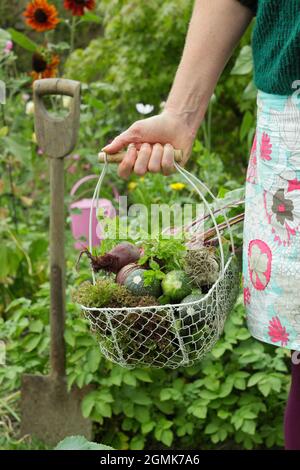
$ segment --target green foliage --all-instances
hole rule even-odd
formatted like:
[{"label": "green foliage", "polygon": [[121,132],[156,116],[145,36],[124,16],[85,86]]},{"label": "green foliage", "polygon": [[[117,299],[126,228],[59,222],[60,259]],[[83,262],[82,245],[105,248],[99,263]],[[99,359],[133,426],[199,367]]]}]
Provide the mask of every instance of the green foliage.
[{"label": "green foliage", "polygon": [[[252,338],[245,326],[244,309],[240,300],[226,323],[224,334],[211,353],[199,364],[189,368],[174,371],[143,369],[126,370],[105,360],[100,354],[96,339],[88,333],[86,322],[72,303],[67,303],[67,327],[65,336],[67,344],[68,383],[81,387],[93,383],[96,389],[87,395],[82,404],[83,413],[97,424],[97,440],[118,449],[137,449],[152,446],[179,448],[245,448],[282,447],[282,420],[289,382],[286,364],[288,354],[285,350],[260,343]],[[7,368],[0,368],[0,380],[1,394],[8,394],[19,387],[21,374],[25,372],[46,373],[48,368],[49,329],[48,325],[49,291],[46,284],[37,295],[34,302],[27,299],[21,299],[10,306],[7,321],[2,324],[1,337],[7,344]]]},{"label": "green foliage", "polygon": [[87,439],[82,436],[70,436],[58,443],[54,450],[81,450],[79,451],[86,450],[115,450],[111,447],[107,446],[93,442],[88,441]]},{"label": "green foliage", "polygon": [[[134,111],[135,105],[142,96],[145,101],[159,106],[160,101],[166,96],[182,50],[182,45],[187,28],[193,2],[189,0],[173,0],[163,3],[156,0],[152,0],[142,3],[137,0],[127,1],[117,0],[113,2],[105,0],[101,2],[100,11],[103,16],[104,36],[93,40],[87,48],[76,50],[68,60],[66,68],[67,74],[73,78],[89,83],[99,81],[112,84],[108,89],[103,89],[103,93],[108,93],[114,92],[114,107],[109,111],[111,115],[118,110],[129,115],[127,120],[137,116]],[[126,112],[123,103],[127,103]]]},{"label": "green foliage", "polygon": [[[101,0],[95,12],[86,14],[75,37],[75,49],[71,56],[70,24],[62,22],[58,31],[50,31],[48,35],[27,34],[23,21],[16,20],[16,13],[21,12],[20,2],[13,0],[1,0],[0,11],[3,28],[13,28],[17,33],[0,30],[0,77],[7,85],[7,102],[0,110],[0,231],[2,243],[0,247],[0,338],[6,345],[6,367],[0,367],[0,449],[44,449],[43,443],[16,438],[20,421],[19,394],[21,376],[25,373],[49,373],[49,303],[48,266],[49,178],[47,160],[36,144],[31,107],[32,91],[28,75],[34,44],[48,43],[48,48],[62,55],[62,76],[82,80],[81,123],[77,151],[79,159],[72,155],[66,159],[66,205],[72,201],[67,195],[75,181],[89,173],[99,173],[96,155],[100,148],[141,116],[135,108],[140,101],[154,105],[153,113],[161,112],[162,102],[166,99],[181,55],[192,6],[192,0],[147,1],[129,0]],[[88,325],[68,295],[66,326],[68,384],[82,387],[91,383],[95,389],[82,401],[83,413],[94,421],[97,440],[118,449],[167,448],[276,448],[282,446],[282,422],[289,381],[286,364],[289,354],[282,349],[260,343],[251,338],[245,324],[245,312],[240,301],[228,319],[223,336],[211,353],[199,364],[191,368],[178,370],[123,369],[105,360],[101,354],[96,338],[89,333]],[[233,195],[228,192],[234,189],[241,199],[247,161],[255,126],[255,88],[251,79],[252,63],[250,45],[251,26],[223,73],[195,142],[189,168],[206,183],[214,193],[229,203]],[[119,180],[113,165],[109,170],[107,180],[129,197],[129,204],[172,203],[195,202],[195,194],[185,187],[178,192],[170,184],[179,182],[178,176],[146,175],[143,179],[133,176],[128,184]],[[73,242],[69,227],[70,218],[66,213],[66,234],[67,286],[77,286],[91,277],[88,270],[75,273]],[[180,241],[170,247],[157,240],[155,248],[167,269],[178,269],[182,263]],[[149,244],[144,253],[151,265],[149,276],[161,279],[163,272],[152,251],[153,245]],[[14,51],[7,55],[2,50],[10,37],[15,40]],[[104,183],[100,196],[112,198],[111,187]],[[77,197],[90,197],[92,187],[87,185]],[[241,243],[240,230],[234,230],[235,240]],[[110,240],[100,248],[107,252]],[[55,0],[56,5],[63,11],[62,2]],[[134,229],[137,220],[130,220]]]},{"label": "green foliage", "polygon": [[[151,239],[143,241],[143,256],[139,259],[139,264],[144,264],[148,262],[152,262],[151,267],[152,269],[156,269],[160,266],[163,271],[168,272],[177,269],[181,269],[182,265],[182,261],[186,250],[183,239],[176,238],[174,237],[166,238],[158,237]],[[153,261],[159,261],[159,263],[153,263]]]},{"label": "green foliage", "polygon": [[23,48],[30,52],[35,52],[38,50],[38,46],[30,39],[24,34],[17,31],[12,28],[8,30],[11,36],[11,39],[17,44]]}]

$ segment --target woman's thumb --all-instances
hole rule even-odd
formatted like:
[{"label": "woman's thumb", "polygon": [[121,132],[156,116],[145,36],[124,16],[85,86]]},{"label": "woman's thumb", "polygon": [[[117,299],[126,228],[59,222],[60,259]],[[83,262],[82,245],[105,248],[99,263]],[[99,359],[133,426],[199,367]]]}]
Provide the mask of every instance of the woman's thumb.
[{"label": "woman's thumb", "polygon": [[130,128],[125,131],[116,137],[114,138],[112,142],[101,149],[103,151],[109,153],[115,153],[119,151],[123,148],[129,145],[129,144],[137,141],[136,135],[134,133],[131,128]]},{"label": "woman's thumb", "polygon": [[109,153],[115,153],[119,151],[123,148],[127,146],[131,143],[135,143],[137,144],[143,141],[142,138],[142,134],[145,134],[142,131],[141,126],[136,122],[125,131],[116,137],[112,142],[101,149],[103,151]]},{"label": "woman's thumb", "polygon": [[103,151],[109,153],[115,153],[122,149],[126,144],[120,137],[121,136],[117,136],[110,144],[108,144],[101,149]]}]

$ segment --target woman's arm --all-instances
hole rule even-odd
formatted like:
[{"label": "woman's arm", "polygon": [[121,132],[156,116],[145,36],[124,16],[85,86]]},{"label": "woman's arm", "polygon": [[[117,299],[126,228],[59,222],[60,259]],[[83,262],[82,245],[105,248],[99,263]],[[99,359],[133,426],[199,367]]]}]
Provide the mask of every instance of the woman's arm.
[{"label": "woman's arm", "polygon": [[252,19],[253,14],[251,10],[242,5],[236,0],[196,0],[188,31],[182,56],[176,75],[163,112],[156,116],[134,122],[125,132],[115,138],[111,143],[102,149],[108,153],[114,153],[131,143],[125,158],[119,167],[119,176],[127,178],[133,170],[139,175],[143,175],[148,171],[169,174],[173,166],[173,148],[183,148],[185,163],[189,157],[195,136],[206,111],[209,101],[220,75],[234,48]]},{"label": "woman's arm", "polygon": [[196,133],[207,109],[208,103],[222,72],[236,45],[253,17],[251,10],[243,6],[236,0],[196,0],[182,56],[171,91],[166,103],[165,109],[182,118],[190,128],[192,133]]}]

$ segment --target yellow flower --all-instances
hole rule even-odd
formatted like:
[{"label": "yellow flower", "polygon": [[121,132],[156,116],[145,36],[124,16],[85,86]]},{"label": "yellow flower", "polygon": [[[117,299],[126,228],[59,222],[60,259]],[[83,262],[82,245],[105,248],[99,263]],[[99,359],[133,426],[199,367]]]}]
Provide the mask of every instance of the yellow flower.
[{"label": "yellow flower", "polygon": [[137,183],[135,182],[129,182],[128,184],[128,188],[131,192],[133,190],[137,187]]},{"label": "yellow flower", "polygon": [[174,183],[170,184],[170,188],[173,190],[178,191],[180,191],[185,188],[186,185],[182,183],[178,182],[180,183]]}]

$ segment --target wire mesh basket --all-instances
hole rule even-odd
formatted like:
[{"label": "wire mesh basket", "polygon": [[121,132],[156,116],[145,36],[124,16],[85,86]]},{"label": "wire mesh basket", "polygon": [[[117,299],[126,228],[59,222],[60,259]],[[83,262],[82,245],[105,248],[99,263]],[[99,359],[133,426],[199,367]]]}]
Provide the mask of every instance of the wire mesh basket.
[{"label": "wire mesh basket", "polygon": [[[230,236],[231,252],[225,263],[222,239],[216,220],[208,202],[202,192],[203,188],[216,201],[214,196],[204,183],[179,165],[174,161],[175,168],[200,197],[210,216],[214,226],[220,250],[220,270],[218,279],[201,299],[185,303],[142,307],[106,308],[93,308],[80,305],[84,315],[89,321],[91,330],[96,336],[102,353],[106,358],[126,368],[145,367],[173,369],[184,366],[190,366],[198,361],[211,350],[222,334],[227,315],[232,309],[236,301],[239,291],[239,269],[235,254],[234,242],[230,226],[225,211],[221,210]],[[96,208],[102,183],[107,170],[108,161],[105,157],[105,162],[95,189],[92,206],[96,203]],[[92,271],[93,280],[95,284],[95,276]]]}]

